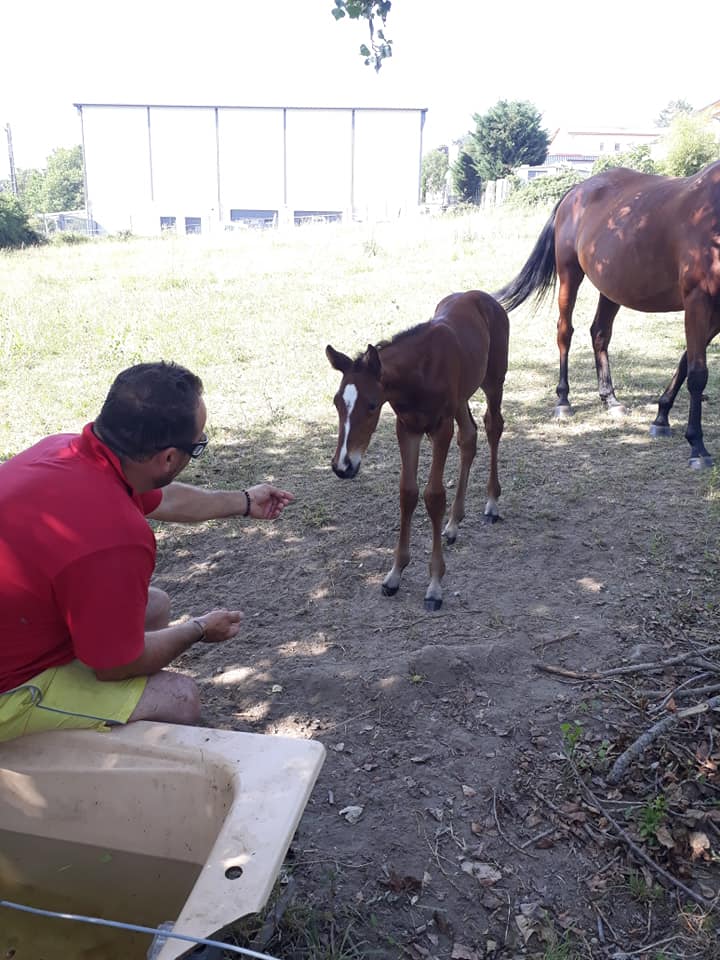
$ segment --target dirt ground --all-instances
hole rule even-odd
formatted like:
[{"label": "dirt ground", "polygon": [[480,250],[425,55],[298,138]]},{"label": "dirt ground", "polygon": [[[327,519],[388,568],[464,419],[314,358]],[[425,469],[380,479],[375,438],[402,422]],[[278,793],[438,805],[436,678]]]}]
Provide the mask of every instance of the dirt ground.
[{"label": "dirt ground", "polygon": [[[274,525],[226,520],[198,528],[160,528],[157,585],[169,591],[177,614],[199,614],[221,604],[245,610],[242,640],[224,647],[195,647],[178,665],[201,684],[207,726],[317,739],[327,747],[327,758],[283,867],[275,918],[251,944],[278,957],[542,958],[599,957],[719,957],[712,910],[691,899],[652,867],[657,864],[709,902],[718,895],[719,791],[716,713],[702,713],[657,740],[613,787],[606,781],[611,764],[639,734],[689,700],[659,700],[683,681],[711,684],[718,652],[708,651],[705,662],[584,681],[542,671],[538,663],[583,673],[657,662],[715,643],[718,611],[716,473],[689,470],[681,400],[671,440],[652,441],[647,430],[655,409],[640,395],[626,419],[611,422],[593,397],[580,394],[571,424],[551,422],[548,407],[527,409],[507,399],[500,462],[502,524],[482,525],[488,452],[482,434],[458,541],[446,550],[445,603],[437,613],[424,612],[430,528],[420,501],[413,527],[413,558],[395,598],[382,597],[380,583],[390,566],[398,522],[397,489],[399,463],[391,411],[385,412],[357,479],[339,482],[328,468],[336,431],[333,410],[297,444],[256,441],[214,451],[196,481],[241,486],[268,476],[295,492],[297,500]],[[705,404],[706,444],[720,456],[713,405]],[[458,460],[453,456],[445,475],[452,495]],[[648,854],[652,864],[640,862],[627,840]],[[427,444],[419,476],[427,475]],[[606,813],[626,832],[620,837]]]}]

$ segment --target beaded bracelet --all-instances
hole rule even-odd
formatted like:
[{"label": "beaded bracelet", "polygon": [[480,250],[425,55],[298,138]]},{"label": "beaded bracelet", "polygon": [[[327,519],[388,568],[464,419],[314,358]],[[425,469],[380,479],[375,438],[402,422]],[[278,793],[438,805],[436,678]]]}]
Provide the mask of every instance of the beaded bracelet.
[{"label": "beaded bracelet", "polygon": [[249,494],[247,490],[242,491],[246,498],[247,504],[246,511],[241,515],[245,518],[249,516],[251,508],[252,502]]}]

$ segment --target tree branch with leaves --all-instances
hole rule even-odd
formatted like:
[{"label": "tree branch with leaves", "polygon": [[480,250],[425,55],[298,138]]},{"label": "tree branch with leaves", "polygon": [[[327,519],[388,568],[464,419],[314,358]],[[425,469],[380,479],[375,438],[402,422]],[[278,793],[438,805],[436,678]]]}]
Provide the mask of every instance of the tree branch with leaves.
[{"label": "tree branch with leaves", "polygon": [[332,14],[338,21],[346,16],[356,20],[364,19],[368,22],[370,45],[362,44],[360,48],[360,55],[364,57],[365,65],[373,66],[378,73],[384,60],[392,56],[392,41],[385,36],[386,20],[392,5],[391,0],[335,0],[335,6],[332,10]]}]

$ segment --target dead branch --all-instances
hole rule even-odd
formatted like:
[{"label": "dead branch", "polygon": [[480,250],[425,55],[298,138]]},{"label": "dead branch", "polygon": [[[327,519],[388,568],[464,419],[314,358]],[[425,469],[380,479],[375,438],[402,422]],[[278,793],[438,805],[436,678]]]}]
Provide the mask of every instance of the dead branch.
[{"label": "dead branch", "polygon": [[531,853],[515,843],[505,834],[500,824],[497,813],[496,800],[496,792],[493,788],[493,813],[496,826],[500,835],[508,845],[520,853],[531,858],[538,859],[536,855]]},{"label": "dead branch", "polygon": [[719,906],[715,900],[709,900],[688,887],[663,868],[638,847],[626,832],[605,808],[595,795],[581,778],[572,760],[568,756],[568,762],[581,791],[589,802],[596,808],[611,825],[620,839],[624,842],[634,855],[648,865],[653,871],[706,909],[717,910]]},{"label": "dead branch", "polygon": [[616,785],[621,780],[630,764],[644,752],[651,743],[667,730],[676,725],[680,720],[720,707],[720,696],[718,696],[691,706],[668,716],[659,721],[647,730],[630,745],[616,760],[607,778],[607,784]]},{"label": "dead branch", "polygon": [[[703,654],[720,651],[720,644],[715,644],[661,661],[649,662],[592,673],[584,673],[568,670],[563,667],[536,662],[535,667],[544,672],[579,680],[598,680],[618,676],[636,673],[660,672],[669,666],[673,666],[691,660],[696,659]],[[702,666],[707,667],[710,662],[704,662]],[[713,669],[719,669],[716,664]]]}]

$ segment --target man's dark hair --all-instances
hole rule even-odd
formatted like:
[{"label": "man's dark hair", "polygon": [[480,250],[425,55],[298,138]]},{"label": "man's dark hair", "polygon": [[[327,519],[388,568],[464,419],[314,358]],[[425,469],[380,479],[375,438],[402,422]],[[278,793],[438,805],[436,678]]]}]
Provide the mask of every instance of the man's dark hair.
[{"label": "man's dark hair", "polygon": [[197,438],[197,410],[204,387],[200,378],[185,368],[174,363],[159,362],[138,364],[121,372],[112,385],[94,426],[101,440],[117,454],[135,460],[142,460],[167,447],[192,445]]}]

